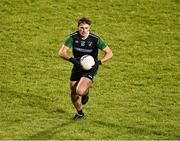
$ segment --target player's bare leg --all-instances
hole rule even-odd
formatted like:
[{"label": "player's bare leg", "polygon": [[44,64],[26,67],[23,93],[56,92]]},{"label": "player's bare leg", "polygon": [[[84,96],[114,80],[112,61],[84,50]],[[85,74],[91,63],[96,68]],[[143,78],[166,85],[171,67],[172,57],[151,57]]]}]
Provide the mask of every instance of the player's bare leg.
[{"label": "player's bare leg", "polygon": [[83,105],[87,103],[89,99],[89,94],[88,96],[89,92],[89,88],[90,88],[92,84],[92,80],[90,80],[90,79],[86,77],[82,77],[80,80],[76,89],[76,92],[77,94],[83,96],[81,98],[81,102]]},{"label": "player's bare leg", "polygon": [[92,84],[92,80],[90,80],[90,79],[86,77],[82,77],[78,83],[76,88],[76,92],[79,96],[83,96],[84,95],[88,92],[89,88]]},{"label": "player's bare leg", "polygon": [[71,94],[71,98],[72,102],[76,109],[77,110],[77,114],[75,115],[73,119],[81,119],[84,115],[83,111],[82,110],[82,105],[81,96],[85,95],[85,93],[86,95],[88,91],[90,86],[91,86],[92,82],[89,78],[83,77],[79,80],[81,81],[70,81]]},{"label": "player's bare leg", "polygon": [[73,119],[77,120],[75,119],[81,119],[84,115],[83,111],[82,110],[81,95],[80,97],[77,93],[76,95],[76,89],[78,82],[79,81],[70,81],[71,95],[71,99],[73,104],[77,111],[77,113],[74,117]]},{"label": "player's bare leg", "polygon": [[71,81],[70,84],[71,94],[71,98],[72,102],[76,109],[78,111],[82,109],[81,98],[80,96],[76,94],[76,89],[78,82],[79,81]]},{"label": "player's bare leg", "polygon": [[92,80],[86,77],[82,77],[79,81],[70,81],[71,97],[71,98],[73,104],[77,110],[81,110],[82,109],[81,96],[86,95],[88,93],[89,89],[90,88],[92,84]]}]

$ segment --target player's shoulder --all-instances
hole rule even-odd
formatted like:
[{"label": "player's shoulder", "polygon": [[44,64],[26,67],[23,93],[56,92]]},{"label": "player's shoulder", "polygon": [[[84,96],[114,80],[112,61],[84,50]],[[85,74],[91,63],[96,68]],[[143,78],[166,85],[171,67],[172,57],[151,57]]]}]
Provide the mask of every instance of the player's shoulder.
[{"label": "player's shoulder", "polygon": [[94,38],[99,39],[100,37],[98,35],[91,32],[90,31],[89,36],[90,36]]},{"label": "player's shoulder", "polygon": [[78,31],[74,31],[76,32],[71,33],[70,36],[71,37],[77,36],[78,35]]}]

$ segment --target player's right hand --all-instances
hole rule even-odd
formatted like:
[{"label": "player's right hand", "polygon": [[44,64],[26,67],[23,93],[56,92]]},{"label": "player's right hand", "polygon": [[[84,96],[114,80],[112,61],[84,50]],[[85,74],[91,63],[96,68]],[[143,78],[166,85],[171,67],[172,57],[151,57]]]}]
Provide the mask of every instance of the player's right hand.
[{"label": "player's right hand", "polygon": [[77,59],[72,57],[68,59],[70,60],[69,61],[73,64],[74,64],[75,67],[80,67],[80,61]]}]

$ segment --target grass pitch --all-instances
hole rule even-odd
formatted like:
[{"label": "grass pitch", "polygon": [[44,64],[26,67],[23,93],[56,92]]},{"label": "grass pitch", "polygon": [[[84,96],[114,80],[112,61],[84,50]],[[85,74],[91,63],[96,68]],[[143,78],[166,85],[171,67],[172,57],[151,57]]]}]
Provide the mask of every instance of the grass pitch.
[{"label": "grass pitch", "polygon": [[[119,139],[180,139],[180,110],[179,82],[180,78],[179,61],[180,51],[179,47],[180,39],[180,4],[179,0],[93,0],[89,1],[63,0],[1,0],[0,3],[0,101],[0,139],[30,139],[34,140],[39,139],[110,139],[114,140]],[[71,103],[69,93],[69,77],[72,65],[58,57],[58,51],[67,36],[72,32],[76,30],[76,21],[83,16],[87,16],[93,21],[92,31],[101,36],[111,48],[114,55],[112,59],[101,66],[90,93],[90,100],[84,108],[86,115],[85,119],[80,121],[72,121],[71,119],[75,112],[75,110]]]}]

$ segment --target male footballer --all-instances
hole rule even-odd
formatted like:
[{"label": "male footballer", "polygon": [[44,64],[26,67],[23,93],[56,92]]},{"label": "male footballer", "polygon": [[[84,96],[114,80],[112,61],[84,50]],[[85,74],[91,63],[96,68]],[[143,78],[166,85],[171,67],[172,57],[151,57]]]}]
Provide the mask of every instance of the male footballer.
[{"label": "male footballer", "polygon": [[[85,114],[84,114],[82,106],[83,105],[87,103],[89,98],[89,89],[97,72],[100,65],[111,58],[113,54],[111,50],[100,37],[90,32],[91,21],[84,17],[80,19],[79,18],[78,25],[78,31],[77,31],[73,33],[67,38],[62,46],[59,51],[59,56],[65,60],[70,62],[74,65],[73,66],[70,78],[70,82],[71,98],[73,104],[77,111],[77,112],[73,118],[75,120],[83,118]],[[83,70],[80,64],[80,58],[85,55],[91,55],[94,59],[95,61],[95,65],[89,70]],[[100,50],[104,52],[104,54],[102,58],[98,60],[98,51]],[[72,49],[73,55],[73,57],[67,54],[69,49]]]}]

